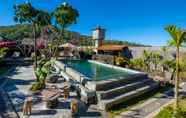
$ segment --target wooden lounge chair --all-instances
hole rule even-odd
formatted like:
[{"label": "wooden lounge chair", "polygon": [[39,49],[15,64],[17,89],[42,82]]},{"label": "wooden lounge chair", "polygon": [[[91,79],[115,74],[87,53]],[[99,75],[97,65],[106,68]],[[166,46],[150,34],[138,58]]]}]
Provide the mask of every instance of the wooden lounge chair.
[{"label": "wooden lounge chair", "polygon": [[41,94],[42,97],[45,102],[46,100],[46,106],[49,108],[53,108],[57,107],[58,101],[58,97],[62,94],[60,93],[62,92],[57,89],[46,89],[42,91]]},{"label": "wooden lounge chair", "polygon": [[63,91],[64,97],[65,100],[69,98],[70,92],[70,88],[67,86],[65,86]]},{"label": "wooden lounge chair", "polygon": [[76,99],[72,99],[71,102],[70,106],[71,110],[72,116],[76,115],[78,112],[78,101]]}]

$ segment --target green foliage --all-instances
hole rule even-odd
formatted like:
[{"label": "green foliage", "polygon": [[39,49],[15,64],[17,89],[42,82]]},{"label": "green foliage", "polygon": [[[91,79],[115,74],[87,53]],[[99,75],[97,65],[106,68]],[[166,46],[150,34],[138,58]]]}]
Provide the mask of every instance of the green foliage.
[{"label": "green foliage", "polygon": [[150,69],[150,65],[152,53],[148,51],[144,50],[143,53],[143,57],[141,58],[143,58],[146,70],[149,70]]},{"label": "green foliage", "polygon": [[186,32],[177,28],[175,25],[170,25],[165,28],[165,29],[170,35],[172,39],[170,40],[171,44],[172,45],[176,47],[176,71],[175,86],[175,106],[174,110],[177,110],[179,108],[178,99],[179,88],[180,70],[180,58],[179,60],[180,55],[179,52],[180,54],[179,50],[180,46],[182,46],[186,39],[185,40],[185,36]]},{"label": "green foliage", "polygon": [[162,67],[163,65],[164,69],[170,71],[170,69],[175,70],[176,68],[176,64],[175,60],[164,60],[162,63]]},{"label": "green foliage", "polygon": [[157,69],[157,67],[163,57],[159,54],[161,53],[155,52],[151,52],[151,61],[153,65],[154,63],[155,69],[156,71]]},{"label": "green foliage", "polygon": [[7,63],[2,60],[6,54],[8,50],[8,48],[0,48],[0,66],[5,65],[3,64]]},{"label": "green foliage", "polygon": [[[140,71],[152,72],[159,71],[159,68],[156,67],[161,63],[162,55],[161,57],[160,53],[156,52],[152,52],[144,50],[143,53],[142,57],[136,59],[132,59],[130,62],[130,66],[135,69],[142,70]],[[153,71],[152,66],[154,66],[154,70]]]},{"label": "green foliage", "polygon": [[15,13],[14,20],[17,22],[22,23],[20,24],[25,23],[29,23],[38,24],[36,25],[42,26],[50,24],[50,14],[48,14],[48,12],[41,10],[39,10],[35,8],[29,3],[21,3],[23,4],[15,5],[14,8]]},{"label": "green foliage", "polygon": [[138,58],[130,60],[130,66],[135,69],[140,70],[144,70],[145,64],[143,59],[141,58]]},{"label": "green foliage", "polygon": [[34,92],[40,90],[44,89],[45,87],[45,83],[41,82],[36,82],[31,86],[30,90]]},{"label": "green foliage", "polygon": [[38,66],[35,71],[36,77],[37,77],[37,81],[42,82],[43,82],[49,73],[49,71],[51,64],[50,60],[45,59],[41,59],[39,62]]},{"label": "green foliage", "polygon": [[167,106],[169,107],[166,107],[162,110],[160,112],[155,118],[174,118],[172,117],[179,118],[185,118],[186,117],[185,112],[185,111],[179,108],[177,111],[177,113],[178,114],[174,115],[174,110],[172,106]]},{"label": "green foliage", "polygon": [[3,58],[6,54],[6,53],[8,50],[8,48],[0,48],[0,58]]},{"label": "green foliage", "polygon": [[52,14],[53,17],[54,15],[55,21],[60,27],[65,28],[72,24],[76,23],[77,19],[77,18],[79,15],[78,11],[75,9],[70,5],[66,3],[59,5],[54,11]]},{"label": "green foliage", "polygon": [[94,46],[94,42],[95,43],[93,39],[92,41],[92,37],[83,35],[80,37],[79,44],[81,46]]},{"label": "green foliage", "polygon": [[11,26],[8,26],[0,27],[0,35],[3,39],[14,40],[22,40],[23,38],[32,37],[32,27],[31,29],[30,25],[15,25]]},{"label": "green foliage", "polygon": [[51,18],[49,13],[45,11],[41,10],[39,10],[35,8],[29,3],[21,3],[23,4],[15,5],[14,8],[15,15],[14,18],[15,22],[18,22],[22,24],[22,23],[31,24],[33,25],[33,32],[34,38],[39,36],[41,31],[41,27],[48,25],[52,24],[51,23]]},{"label": "green foliage", "polygon": [[180,29],[179,29],[174,25],[170,25],[166,27],[165,28],[165,29],[170,35],[172,39],[170,40],[169,41],[169,45],[179,47],[184,43],[185,39],[185,37],[184,37],[186,33],[186,32]]},{"label": "green foliage", "polygon": [[30,89],[30,90],[34,91],[43,89],[45,86],[45,80],[50,71],[50,70],[52,63],[50,60],[45,59],[41,59],[39,62],[38,66],[35,71],[35,74],[37,79],[36,83],[34,83]]},{"label": "green foliage", "polygon": [[28,23],[32,23],[34,19],[35,15],[36,17],[37,11],[35,9],[35,7],[34,9],[30,3],[25,3],[18,5],[14,5],[15,14],[14,19],[16,22],[20,22],[21,24],[25,22]]},{"label": "green foliage", "polygon": [[75,9],[70,5],[66,3],[63,4],[59,5],[52,13],[52,15],[55,21],[55,23],[59,29],[59,37],[55,38],[57,39],[57,45],[55,49],[54,48],[54,53],[55,57],[57,54],[56,54],[58,51],[58,47],[62,41],[60,41],[65,39],[64,34],[65,28],[66,28],[71,25],[75,23],[76,23],[77,19],[78,16],[79,18],[79,14],[77,10]]},{"label": "green foliage", "polygon": [[138,43],[126,41],[116,40],[105,40],[104,44],[114,44],[123,45],[136,46],[148,46],[150,45],[145,45]]},{"label": "green foliage", "polygon": [[115,60],[116,65],[120,66],[124,66],[129,65],[129,59],[119,55],[119,56],[116,57]]},{"label": "green foliage", "polygon": [[157,118],[172,118],[173,116],[173,108],[172,107],[168,107],[163,110],[161,111],[160,112],[156,117]]},{"label": "green foliage", "polygon": [[95,52],[91,49],[87,48],[86,50],[85,48],[85,52],[84,50],[85,55],[93,55],[94,53]]}]

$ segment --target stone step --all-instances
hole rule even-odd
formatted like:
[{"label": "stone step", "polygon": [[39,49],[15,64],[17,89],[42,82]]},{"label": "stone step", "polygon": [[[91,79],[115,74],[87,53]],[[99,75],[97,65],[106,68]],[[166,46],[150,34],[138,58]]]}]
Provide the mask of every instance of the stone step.
[{"label": "stone step", "polygon": [[131,90],[137,89],[144,86],[149,84],[153,82],[151,79],[145,79],[141,81],[137,81],[123,86],[121,86],[105,91],[99,91],[97,92],[98,100],[106,99],[110,99],[125,93],[128,92],[133,91]]},{"label": "stone step", "polygon": [[152,90],[153,89],[157,88],[158,87],[158,83],[154,82],[150,83],[152,84],[145,85],[145,86],[132,91],[126,93],[119,96],[117,96],[111,99],[103,100],[99,101],[99,105],[98,103],[100,109],[103,110],[107,110],[114,106],[123,102],[132,98],[136,97],[145,93]]},{"label": "stone step", "polygon": [[137,75],[133,75],[131,76],[126,78],[124,77],[120,77],[116,78],[103,81],[99,82],[96,82],[96,91],[105,91],[118,87],[126,85],[137,81],[141,81],[145,79],[149,79],[146,74],[135,74]]}]

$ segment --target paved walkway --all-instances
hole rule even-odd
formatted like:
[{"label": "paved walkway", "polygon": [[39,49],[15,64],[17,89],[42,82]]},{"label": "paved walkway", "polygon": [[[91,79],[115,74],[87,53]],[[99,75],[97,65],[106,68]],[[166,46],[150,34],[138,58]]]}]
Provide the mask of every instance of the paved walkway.
[{"label": "paved walkway", "polygon": [[[19,67],[15,68],[15,70],[6,76],[6,80],[2,80],[7,83],[3,87],[3,89],[7,92],[10,97],[11,100],[16,108],[16,110],[19,114],[20,117],[22,117],[22,108],[24,100],[27,96],[31,94],[29,91],[29,89],[34,81],[35,81],[35,78],[33,70],[31,66],[27,66],[23,67]],[[59,104],[57,108],[53,109],[47,109],[45,103],[46,102],[38,101],[40,102],[34,101],[32,115],[28,117],[31,118],[70,118],[71,116],[70,106],[70,102],[72,98],[77,98],[77,96],[75,92],[71,92],[70,95],[71,96],[69,100],[66,101],[62,98],[59,99]],[[88,107],[79,100],[79,106],[80,112],[79,112],[77,117],[80,118],[100,118],[102,117],[102,113],[97,110]],[[63,84],[62,80],[58,82],[60,83],[56,86],[59,86]]]},{"label": "paved walkway", "polygon": [[[22,107],[24,99],[26,98],[26,96],[30,94],[29,89],[32,83],[34,82],[35,78],[33,70],[31,66],[28,66],[24,67],[20,67],[14,68],[14,70],[6,76],[6,78],[0,82],[0,88],[2,87],[8,94],[13,102],[14,105],[20,116],[22,117],[21,107]],[[121,115],[114,117],[117,118],[144,118],[146,117],[153,112],[158,109],[165,104],[166,104],[173,99],[173,91],[169,91],[162,96],[157,98],[151,98],[144,103],[136,106],[130,109],[131,110],[126,112],[119,114]],[[64,101],[61,97],[60,99],[60,103],[56,109],[46,109],[45,104],[44,102],[35,103],[33,107],[33,114],[28,118],[70,118],[70,113],[71,113],[69,108],[70,98],[68,101]],[[88,107],[85,105],[80,101],[79,102],[79,109],[81,110],[77,117],[82,118],[102,118],[100,117],[108,118],[106,114],[95,109],[91,107]],[[2,114],[5,110],[6,106],[7,105],[3,103],[9,103],[7,98],[4,93],[0,91],[0,109],[2,118],[4,118]],[[74,92],[70,92],[72,98],[76,97],[76,94]],[[12,110],[8,112],[11,113]],[[6,83],[7,84],[2,84],[2,83]],[[14,115],[15,117],[15,112]]]},{"label": "paved walkway", "polygon": [[8,94],[4,89],[4,85],[7,83],[8,79],[6,76],[6,75],[12,73],[15,68],[13,67],[11,68],[4,74],[0,76],[0,118],[17,118],[18,116],[18,115],[15,110],[9,97]]},{"label": "paved walkway", "polygon": [[[126,112],[124,112],[114,118],[150,118],[154,117],[154,112],[158,110],[163,106],[171,102],[174,98],[174,94],[173,89],[166,91],[164,94],[159,97],[151,98],[146,101],[142,104],[135,106],[128,111]],[[184,90],[185,92],[185,89],[181,89],[181,93],[182,95]],[[182,86],[185,87],[185,86],[186,85]]]}]

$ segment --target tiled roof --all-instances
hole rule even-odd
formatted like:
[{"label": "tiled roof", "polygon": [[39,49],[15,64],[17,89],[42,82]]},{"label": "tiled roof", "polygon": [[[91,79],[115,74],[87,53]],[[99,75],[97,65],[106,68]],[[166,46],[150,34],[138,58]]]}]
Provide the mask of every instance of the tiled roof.
[{"label": "tiled roof", "polygon": [[0,48],[5,47],[9,47],[16,46],[16,42],[14,41],[0,41]]},{"label": "tiled roof", "polygon": [[110,44],[112,45],[103,45],[97,48],[97,50],[110,51],[117,51],[124,50],[122,49],[129,46],[123,45],[116,45]]}]

